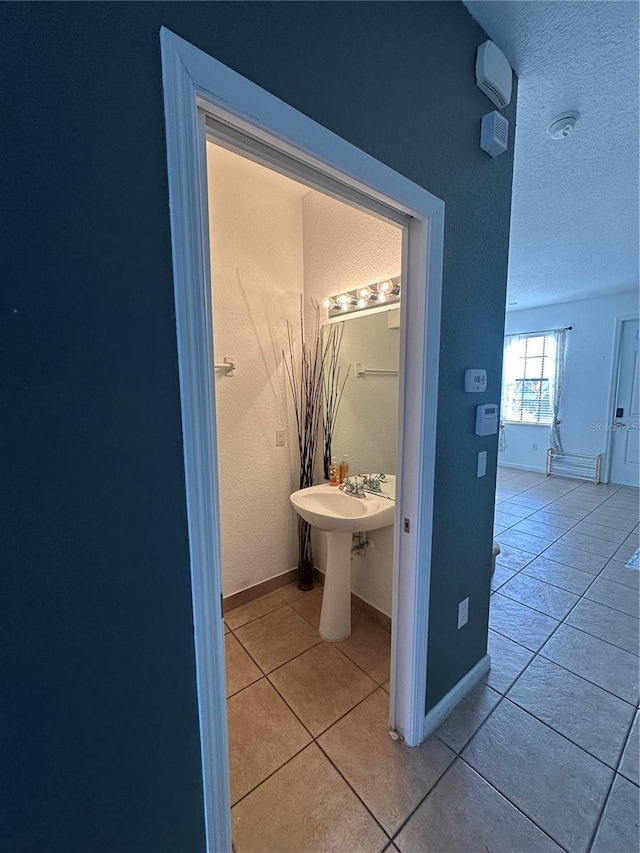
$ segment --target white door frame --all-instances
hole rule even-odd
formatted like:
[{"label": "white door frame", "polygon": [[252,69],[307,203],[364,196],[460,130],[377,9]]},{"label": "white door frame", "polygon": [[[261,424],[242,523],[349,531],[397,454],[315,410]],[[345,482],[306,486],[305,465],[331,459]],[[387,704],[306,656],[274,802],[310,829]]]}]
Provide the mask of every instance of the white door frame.
[{"label": "white door frame", "polygon": [[390,725],[414,746],[424,738],[430,571],[435,462],[440,323],[444,226],[444,202],[162,27],[161,41],[171,229],[194,629],[207,845],[209,851],[230,850],[230,811],[223,624],[221,617],[221,577],[210,273],[205,146],[207,115],[288,157],[340,188],[342,197],[364,199],[371,210],[382,209],[411,217],[403,260],[404,277],[401,315],[405,333],[401,364],[400,408],[401,492],[396,504],[396,527],[408,521],[409,530],[396,536],[392,624],[392,671]]},{"label": "white door frame", "polygon": [[611,374],[607,407],[605,422],[606,426],[604,451],[605,455],[605,465],[603,482],[611,483],[613,441],[614,437],[612,428],[614,420],[613,413],[617,396],[622,350],[622,335],[624,322],[639,319],[639,314],[637,313],[618,316],[614,322],[614,338],[611,367]]}]

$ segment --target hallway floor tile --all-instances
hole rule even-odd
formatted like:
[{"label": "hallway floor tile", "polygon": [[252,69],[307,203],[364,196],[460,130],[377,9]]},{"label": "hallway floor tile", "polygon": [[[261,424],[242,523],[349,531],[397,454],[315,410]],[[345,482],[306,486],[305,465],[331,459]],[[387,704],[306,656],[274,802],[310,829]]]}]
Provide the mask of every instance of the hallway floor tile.
[{"label": "hallway floor tile", "polygon": [[639,789],[638,704],[640,675],[638,601],[640,574],[624,565],[638,547],[638,491],[499,468],[494,534],[502,549],[492,582],[488,651],[493,663],[490,672],[423,745],[412,750],[388,734],[390,634],[362,610],[353,610],[353,635],[339,644],[324,643],[317,632],[322,589],[303,594],[292,584],[226,614],[233,841],[236,853],[398,851],[402,853],[471,853],[502,850],[517,853],[639,853]]}]

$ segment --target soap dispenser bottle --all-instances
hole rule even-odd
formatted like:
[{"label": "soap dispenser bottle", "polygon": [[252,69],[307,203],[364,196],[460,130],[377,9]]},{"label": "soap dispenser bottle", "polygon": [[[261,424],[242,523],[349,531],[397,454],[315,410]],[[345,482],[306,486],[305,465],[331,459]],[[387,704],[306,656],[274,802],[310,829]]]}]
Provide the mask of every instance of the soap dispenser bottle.
[{"label": "soap dispenser bottle", "polygon": [[332,486],[339,486],[341,481],[340,480],[340,466],[337,464],[335,456],[334,456],[329,467],[329,484]]},{"label": "soap dispenser bottle", "polygon": [[348,454],[343,454],[341,462],[339,468],[339,479],[341,484],[349,475],[349,469]]}]

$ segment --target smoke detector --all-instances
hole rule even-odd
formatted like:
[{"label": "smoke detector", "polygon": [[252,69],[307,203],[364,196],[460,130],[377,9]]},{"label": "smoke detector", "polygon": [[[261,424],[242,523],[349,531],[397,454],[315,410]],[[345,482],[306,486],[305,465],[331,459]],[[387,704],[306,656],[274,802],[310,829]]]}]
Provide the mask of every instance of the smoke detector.
[{"label": "smoke detector", "polygon": [[577,120],[580,115],[576,112],[567,112],[562,114],[552,121],[548,128],[548,132],[553,139],[563,139],[569,137],[573,132]]},{"label": "smoke detector", "polygon": [[478,47],[475,70],[477,86],[484,92],[497,107],[501,109],[509,104],[511,98],[512,82],[512,69],[507,59],[498,47],[492,41],[488,40]]}]

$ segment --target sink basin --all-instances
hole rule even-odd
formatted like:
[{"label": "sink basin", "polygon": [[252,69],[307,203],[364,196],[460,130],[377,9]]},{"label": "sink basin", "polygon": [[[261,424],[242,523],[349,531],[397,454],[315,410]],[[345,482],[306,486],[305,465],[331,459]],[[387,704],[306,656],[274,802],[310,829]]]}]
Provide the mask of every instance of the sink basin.
[{"label": "sink basin", "polygon": [[344,493],[334,486],[323,484],[296,491],[291,496],[291,501],[295,509],[302,518],[320,530],[350,532],[369,531],[392,525],[394,521],[395,503],[372,494],[366,494],[364,498],[358,498]]},{"label": "sink basin", "polygon": [[296,491],[290,496],[291,502],[297,513],[307,522],[325,533],[327,541],[326,566],[319,631],[324,640],[336,642],[349,637],[351,633],[351,554],[352,536],[354,532],[374,530],[394,524],[395,501],[368,493],[362,499],[345,493],[334,486],[324,484]]}]

